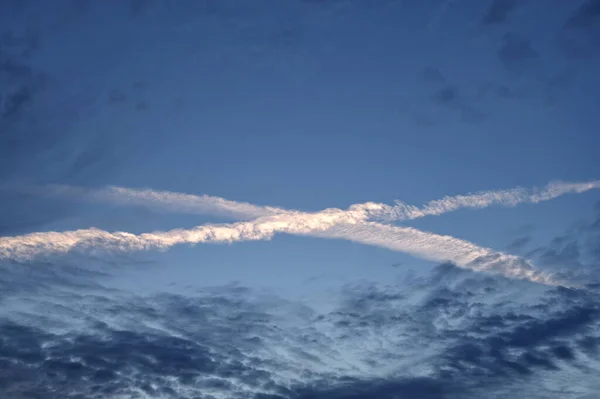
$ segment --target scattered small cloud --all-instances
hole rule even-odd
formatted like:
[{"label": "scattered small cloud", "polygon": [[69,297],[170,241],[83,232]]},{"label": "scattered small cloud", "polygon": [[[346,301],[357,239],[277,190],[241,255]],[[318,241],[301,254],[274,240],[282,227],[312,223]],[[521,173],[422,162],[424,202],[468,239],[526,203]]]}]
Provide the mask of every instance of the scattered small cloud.
[{"label": "scattered small cloud", "polygon": [[558,46],[568,58],[583,59],[596,57],[600,54],[597,43],[600,38],[600,0],[586,0],[581,4],[567,20],[558,36]]},{"label": "scattered small cloud", "polygon": [[508,33],[503,36],[501,46],[498,52],[498,57],[508,72],[520,74],[531,67],[534,62],[539,58],[539,54],[532,46],[528,39],[520,35],[513,33]]},{"label": "scattered small cloud", "polygon": [[151,3],[151,1],[149,0],[129,0],[129,11],[131,16],[133,17],[137,17],[143,15],[143,13],[147,10]]},{"label": "scattered small cloud", "polygon": [[127,95],[123,92],[119,90],[111,90],[108,94],[108,103],[111,104],[117,104],[125,102],[127,99]]},{"label": "scattered small cloud", "polygon": [[519,252],[523,250],[530,242],[532,237],[526,236],[522,237],[519,237],[514,240],[506,247],[507,251],[512,252]]},{"label": "scattered small cloud", "polygon": [[[399,396],[430,398],[479,398],[519,391],[529,398],[545,398],[566,380],[584,392],[597,392],[598,385],[591,371],[600,366],[599,348],[600,306],[597,301],[600,285],[581,289],[542,286],[529,282],[476,273],[448,264],[439,265],[428,275],[418,277],[414,275],[385,284],[365,281],[346,284],[340,291],[332,309],[324,311],[235,284],[197,289],[188,293],[167,293],[136,296],[100,286],[105,271],[118,269],[95,268],[88,260],[67,262],[76,266],[39,267],[30,275],[22,265],[7,269],[0,277],[3,296],[0,300],[10,300],[17,311],[0,315],[0,332],[3,338],[0,363],[8,365],[0,375],[0,393],[14,398],[25,395],[98,398],[139,393],[169,397],[211,394],[215,397],[246,398],[395,398]],[[581,228],[596,231],[595,222]],[[565,245],[569,238],[561,238],[554,243]],[[23,292],[27,292],[27,302],[19,298]]]},{"label": "scattered small cloud", "polygon": [[554,270],[568,277],[572,281],[584,284],[591,278],[595,278],[600,275],[600,211],[596,216],[587,221],[579,223],[574,226],[566,233],[551,240],[547,245],[538,247],[529,252],[528,256],[535,258],[537,263],[542,265],[546,268]]},{"label": "scattered small cloud", "polygon": [[146,87],[146,82],[144,81],[136,81],[132,84],[132,88],[136,91],[141,91],[145,89]]},{"label": "scattered small cloud", "polygon": [[432,98],[435,103],[439,105],[443,105],[450,106],[456,104],[459,98],[459,89],[455,86],[449,85],[442,88],[433,94]]},{"label": "scattered small cloud", "polygon": [[32,92],[30,88],[26,86],[22,86],[17,89],[11,93],[6,93],[1,103],[2,113],[0,116],[3,118],[9,118],[21,111],[27,106],[31,103],[33,96]]},{"label": "scattered small cloud", "polygon": [[458,113],[462,122],[469,123],[479,123],[485,120],[487,116],[484,112],[478,109],[473,105],[472,105],[470,100],[466,98],[457,86],[453,85],[445,85],[445,86],[436,91],[432,96],[432,100],[435,105],[444,107]]},{"label": "scattered small cloud", "polygon": [[425,81],[433,83],[442,84],[446,82],[445,78],[439,69],[439,68],[434,67],[430,66],[429,67],[425,67],[422,71],[422,77]]},{"label": "scattered small cloud", "polygon": [[148,109],[148,104],[144,101],[142,101],[137,104],[136,105],[135,109],[137,110],[135,111],[144,111]]},{"label": "scattered small cloud", "polygon": [[410,118],[417,127],[426,129],[431,127],[435,125],[433,118],[424,114],[419,112],[416,112],[410,116]]},{"label": "scattered small cloud", "polygon": [[588,28],[593,26],[600,22],[600,0],[586,0],[580,5],[572,16],[568,19],[566,23],[566,27],[571,28]]},{"label": "scattered small cloud", "polygon": [[494,92],[498,97],[506,99],[521,99],[527,95],[524,91],[511,88],[511,87],[503,84],[499,84],[494,88]]},{"label": "scattered small cloud", "polygon": [[491,3],[481,21],[481,25],[495,25],[502,24],[506,22],[511,12],[516,8],[518,4],[518,0],[492,0]]}]

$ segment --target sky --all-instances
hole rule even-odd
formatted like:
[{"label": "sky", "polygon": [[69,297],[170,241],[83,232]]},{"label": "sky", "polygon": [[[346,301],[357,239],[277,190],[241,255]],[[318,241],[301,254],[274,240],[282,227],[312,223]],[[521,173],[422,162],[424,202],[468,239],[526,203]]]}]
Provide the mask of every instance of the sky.
[{"label": "sky", "polygon": [[600,390],[597,376],[600,371],[600,122],[600,0],[423,0],[125,0],[2,0],[0,8],[0,396],[14,398],[391,399],[502,398],[516,394],[530,398],[592,399]]}]

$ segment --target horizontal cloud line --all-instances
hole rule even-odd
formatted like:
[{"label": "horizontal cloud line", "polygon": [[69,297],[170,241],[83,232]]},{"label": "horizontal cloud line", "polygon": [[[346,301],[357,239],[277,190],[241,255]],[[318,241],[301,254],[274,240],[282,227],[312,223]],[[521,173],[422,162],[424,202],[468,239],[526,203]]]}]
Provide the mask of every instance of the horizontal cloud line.
[{"label": "horizontal cloud line", "polygon": [[177,213],[202,214],[218,215],[240,220],[252,219],[260,217],[274,215],[289,212],[281,208],[265,206],[258,206],[250,203],[233,201],[214,196],[204,195],[197,195],[148,189],[135,189],[113,186],[98,189],[54,184],[39,186],[23,186],[16,188],[22,192],[48,197],[90,202],[137,206]]},{"label": "horizontal cloud line", "polygon": [[445,235],[440,235],[415,229],[411,227],[404,227],[385,225],[374,222],[364,222],[356,225],[337,225],[325,231],[312,234],[319,237],[330,238],[340,238],[359,243],[381,247],[405,253],[428,260],[444,262],[449,261],[462,268],[499,274],[512,278],[523,279],[549,285],[555,285],[559,284],[551,275],[537,270],[530,260],[476,245],[468,241]]},{"label": "horizontal cloud line", "polygon": [[136,235],[124,232],[108,232],[96,228],[63,232],[42,232],[13,237],[0,237],[0,258],[27,261],[48,253],[66,253],[72,251],[96,252],[115,251],[165,250],[177,244],[222,243],[256,240],[269,240],[277,233],[314,236],[326,238],[339,238],[404,252],[430,260],[453,262],[459,266],[477,271],[496,273],[513,278],[522,278],[545,284],[553,284],[551,277],[535,270],[530,263],[517,257],[480,247],[467,241],[417,230],[413,228],[388,226],[366,221],[371,212],[378,212],[378,205],[370,204],[367,209],[352,207],[347,210],[328,209],[317,213],[292,212],[229,224],[208,224],[189,229],[177,229]]},{"label": "horizontal cloud line", "polygon": [[[39,195],[123,205],[134,205],[180,213],[220,215],[238,220],[248,220],[260,217],[297,212],[277,207],[256,205],[245,202],[237,202],[214,196],[188,194],[147,189],[136,189],[114,186],[98,189],[85,188],[62,185],[48,185],[35,187],[27,187],[25,191]],[[539,203],[572,193],[581,193],[595,189],[600,189],[600,180],[586,182],[551,182],[543,188],[526,189],[519,187],[511,189],[482,191],[465,195],[447,196],[441,199],[431,201],[420,207],[397,201],[392,205],[370,202],[352,205],[351,209],[361,209],[369,213],[368,219],[374,221],[395,221],[410,220],[428,216],[437,216],[464,208],[479,209],[495,205],[510,206],[526,203]]]},{"label": "horizontal cloud line", "polygon": [[441,199],[431,201],[421,207],[407,205],[401,202],[396,202],[396,206],[391,206],[384,218],[388,220],[407,220],[430,216],[435,216],[465,208],[485,208],[493,205],[514,206],[524,203],[534,204],[554,199],[566,194],[581,193],[595,189],[600,189],[600,180],[586,182],[562,182],[558,181],[552,182],[541,189],[536,188],[528,189],[519,187],[512,189],[482,191],[465,195],[447,196]]},{"label": "horizontal cloud line", "polygon": [[207,214],[218,214],[241,219],[257,219],[228,224],[209,224],[190,229],[177,229],[136,235],[124,232],[109,232],[97,229],[91,229],[62,232],[33,233],[22,236],[0,238],[0,258],[26,260],[45,253],[64,253],[74,250],[97,251],[133,251],[153,249],[163,250],[179,244],[220,243],[254,240],[267,240],[277,233],[282,233],[344,239],[404,252],[430,260],[453,262],[459,266],[478,271],[486,271],[548,284],[552,282],[551,278],[535,270],[531,263],[521,258],[478,246],[472,243],[449,236],[443,236],[410,228],[389,226],[376,223],[371,220],[408,220],[431,215],[437,215],[463,208],[482,208],[493,205],[515,206],[520,203],[538,203],[569,193],[579,193],[600,187],[600,180],[582,183],[553,182],[542,189],[527,190],[522,188],[506,190],[484,191],[472,194],[446,197],[428,203],[421,207],[412,206],[399,202],[392,206],[373,202],[352,205],[346,211],[334,208],[314,213],[310,213],[232,201],[223,198],[150,190],[138,190],[113,186],[102,189],[89,189],[60,185],[40,186],[28,192],[63,198],[75,198],[84,200],[155,207],[171,211]]}]

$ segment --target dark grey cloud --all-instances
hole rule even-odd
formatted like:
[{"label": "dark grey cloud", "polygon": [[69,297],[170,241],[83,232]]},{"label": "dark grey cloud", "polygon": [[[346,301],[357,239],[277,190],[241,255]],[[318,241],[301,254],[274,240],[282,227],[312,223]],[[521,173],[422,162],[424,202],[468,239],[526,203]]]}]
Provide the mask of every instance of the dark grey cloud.
[{"label": "dark grey cloud", "polygon": [[[0,334],[2,341],[0,348],[0,362],[7,366],[0,375],[0,392],[11,397],[18,395],[35,395],[46,398],[63,398],[72,397],[101,398],[110,395],[135,395],[136,391],[176,399],[185,395],[181,388],[190,389],[199,397],[205,397],[203,392],[211,389],[231,393],[231,397],[246,397],[254,389],[259,393],[264,386],[273,386],[274,391],[286,392],[271,380],[271,373],[264,370],[270,361],[247,355],[261,342],[260,331],[271,318],[245,301],[229,296],[215,296],[192,298],[175,295],[163,295],[152,298],[119,302],[101,296],[85,295],[76,299],[95,309],[94,313],[83,313],[72,308],[46,304],[45,308],[67,318],[72,317],[86,322],[86,328],[80,332],[57,333],[52,331],[52,325],[44,326],[44,318],[39,326],[0,319]],[[172,334],[157,328],[136,328],[134,323],[128,328],[119,328],[103,321],[103,317],[131,318],[142,323],[152,322],[161,323]],[[240,384],[247,388],[238,393]]]},{"label": "dark grey cloud", "polygon": [[497,85],[494,89],[496,95],[501,98],[508,99],[517,99],[524,98],[526,94],[522,91],[516,90],[507,85],[499,84],[501,85]]},{"label": "dark grey cloud", "polygon": [[600,274],[600,213],[597,209],[595,217],[577,223],[563,235],[554,238],[547,245],[538,247],[530,251],[527,255],[533,258],[540,264],[549,269],[554,270],[565,275],[568,278],[583,283],[589,282],[589,278],[598,278]]},{"label": "dark grey cloud", "polygon": [[[379,287],[381,295],[373,295],[374,288],[356,290],[356,298],[361,298],[361,306],[348,306],[361,310],[354,312],[349,310],[334,314],[336,325],[351,330],[350,335],[364,336],[364,330],[375,331],[384,336],[386,325],[396,325],[396,333],[404,333],[409,325],[414,347],[423,350],[433,345],[439,347],[439,353],[428,362],[437,371],[427,380],[437,386],[452,388],[448,394],[442,389],[431,397],[496,397],[506,389],[521,389],[532,397],[546,398],[550,393],[531,389],[539,384],[539,379],[553,378],[551,373],[566,373],[571,367],[584,367],[578,361],[583,358],[597,362],[597,341],[600,318],[600,307],[595,299],[597,289],[575,290],[560,288],[539,291],[523,303],[520,288],[512,286],[514,282],[480,276],[449,265],[441,265],[431,277],[410,282],[410,286],[422,299],[412,308],[393,294],[393,287]],[[593,382],[583,374],[576,374],[575,379],[582,378],[580,386],[593,387]],[[404,289],[402,294],[410,299],[412,291]],[[493,297],[514,298],[497,301]],[[406,357],[411,348],[404,348]],[[370,397],[366,393],[358,397]],[[369,297],[363,294],[371,291]]]},{"label": "dark grey cloud", "polygon": [[[266,377],[258,370],[250,368],[239,362],[222,360],[207,347],[194,340],[157,334],[117,330],[112,329],[100,322],[92,335],[81,334],[74,337],[62,337],[31,327],[5,322],[0,324],[4,344],[0,350],[0,358],[11,365],[0,376],[0,386],[5,395],[32,394],[46,398],[73,397],[105,397],[109,395],[133,395],[137,390],[149,395],[162,395],[169,398],[181,397],[182,392],[177,392],[177,385],[198,386],[198,393],[220,382],[219,378],[237,377],[258,382]],[[197,376],[215,376],[203,382],[197,382]],[[168,378],[175,378],[179,383],[169,384]],[[220,384],[226,388],[230,383],[224,381]]]},{"label": "dark grey cloud", "polygon": [[[41,73],[37,73],[30,67],[20,57],[12,55],[0,46],[0,125],[3,129],[7,129],[13,125],[19,116],[26,112],[26,108],[31,105],[38,92],[42,89],[45,77]],[[4,131],[2,136],[7,136],[6,130]]]},{"label": "dark grey cloud", "polygon": [[446,80],[439,68],[430,66],[423,69],[422,74],[423,79],[428,82],[442,84],[446,82]]},{"label": "dark grey cloud", "polygon": [[451,106],[456,105],[459,99],[459,90],[457,86],[449,85],[442,88],[436,92],[433,96],[433,101],[440,105],[446,105]]},{"label": "dark grey cloud", "polygon": [[531,67],[534,62],[539,58],[539,54],[532,46],[528,39],[518,34],[512,33],[508,33],[503,36],[501,45],[498,51],[498,56],[504,67],[511,73],[521,73]]},{"label": "dark grey cloud", "polygon": [[581,4],[567,20],[563,28],[559,33],[557,42],[559,47],[567,57],[578,59],[584,59],[593,57],[597,57],[600,53],[598,49],[598,43],[600,40],[600,1],[596,0],[587,0]]},{"label": "dark grey cloud", "polygon": [[127,99],[127,95],[123,92],[119,90],[113,89],[115,90],[111,90],[108,94],[108,103],[111,104],[117,104],[125,102]]},{"label": "dark grey cloud", "polygon": [[138,111],[144,111],[148,109],[148,104],[144,101],[140,101],[142,102],[137,103],[135,107],[135,110]]},{"label": "dark grey cloud", "polygon": [[28,28],[24,30],[20,29],[18,33],[13,30],[5,30],[0,36],[0,46],[3,52],[13,52],[20,56],[27,58],[40,48],[41,39],[39,34],[40,33],[33,29]]},{"label": "dark grey cloud", "polygon": [[514,239],[506,248],[509,252],[514,251],[520,251],[524,249],[529,243],[531,241],[531,237],[527,236],[525,236]]},{"label": "dark grey cloud", "polygon": [[[0,397],[101,398],[111,395],[134,396],[134,391],[168,398],[224,396],[234,398],[494,398],[518,391],[531,398],[545,398],[562,388],[556,385],[567,379],[584,391],[596,392],[595,378],[584,370],[600,366],[600,284],[593,273],[587,273],[585,290],[540,286],[532,283],[475,273],[446,263],[437,267],[428,277],[411,276],[388,284],[357,282],[344,287],[332,311],[322,312],[275,297],[261,297],[256,291],[235,285],[202,289],[188,293],[169,293],[139,296],[111,290],[100,284],[118,269],[101,259],[56,257],[42,264],[3,263],[0,278]],[[554,239],[545,250],[557,252],[566,263],[575,257],[569,247],[574,241],[578,243],[577,259],[598,265],[583,255],[599,243],[590,239],[600,232],[600,218],[595,218]],[[346,362],[360,366],[364,373],[357,373],[354,367],[339,367]],[[132,267],[123,259],[116,259],[116,267]],[[376,371],[392,367],[392,375],[380,375]],[[587,271],[586,265],[568,265]]]},{"label": "dark grey cloud", "polygon": [[[0,311],[0,394],[8,397],[77,398],[101,398],[111,395],[135,396],[135,392],[171,398],[189,397],[274,398],[492,398],[514,389],[532,398],[547,398],[553,379],[563,380],[567,374],[581,389],[593,389],[593,378],[582,373],[570,376],[571,370],[600,363],[600,306],[596,300],[600,286],[581,290],[548,287],[475,273],[447,264],[438,266],[429,277],[408,277],[386,285],[364,282],[346,285],[334,309],[324,313],[272,296],[263,297],[251,289],[235,285],[209,288],[187,293],[169,293],[138,296],[110,290],[88,282],[102,280],[102,275],[64,268],[53,275],[48,270],[61,265],[49,264],[42,268],[47,274],[31,274],[29,281],[49,286],[41,292],[21,290],[7,291],[13,311]],[[340,358],[372,371],[361,374],[351,367],[340,368]],[[25,268],[32,265],[14,265],[22,270],[12,281],[27,281]],[[392,375],[377,375],[380,369],[393,367]],[[417,371],[425,364],[427,373]]]},{"label": "dark grey cloud", "polygon": [[457,113],[462,121],[466,123],[479,123],[485,120],[487,116],[484,112],[475,107],[471,102],[461,91],[456,85],[445,85],[432,94],[432,99],[433,103],[438,106],[444,107]]},{"label": "dark grey cloud", "polygon": [[566,21],[566,26],[570,28],[582,28],[592,27],[600,22],[600,0],[587,0],[581,4],[572,16]]},{"label": "dark grey cloud", "polygon": [[137,17],[142,15],[151,4],[151,0],[129,0],[129,10],[132,17]]},{"label": "dark grey cloud", "polygon": [[550,76],[542,82],[545,86],[542,96],[546,105],[554,105],[560,103],[560,102],[574,85],[576,83],[577,71],[574,67],[568,67]]},{"label": "dark grey cloud", "polygon": [[[36,109],[38,98],[44,92],[48,78],[45,74],[30,66],[26,57],[38,48],[37,41],[27,37],[37,37],[31,33],[23,37],[9,30],[0,33],[0,183],[5,184],[7,180],[31,177],[32,163],[50,148],[56,144],[51,132],[36,118]],[[51,221],[64,215],[66,208],[54,203],[43,203],[30,196],[12,192],[4,187],[0,187],[0,204],[3,210],[0,220],[0,234],[8,234],[19,233]]]},{"label": "dark grey cloud", "polygon": [[[41,23],[34,24],[38,12],[31,4],[21,11],[2,15],[0,23],[0,205],[3,211],[0,217],[0,235],[21,234],[62,219],[78,211],[79,207],[54,201],[48,201],[18,192],[13,188],[20,184],[57,183],[105,183],[108,177],[125,159],[124,154],[130,155],[132,150],[127,141],[108,130],[87,134],[85,129],[75,128],[96,112],[102,100],[100,91],[96,94],[86,88],[72,90],[61,86],[72,81],[64,82],[46,71],[35,57],[47,50],[44,46],[47,36],[52,34],[52,29]],[[120,103],[125,99],[126,91],[114,90],[108,94],[110,103]],[[77,68],[66,64],[64,68]]]},{"label": "dark grey cloud", "polygon": [[445,381],[438,379],[422,377],[422,378],[415,377],[390,381],[383,380],[379,381],[362,381],[358,380],[354,381],[344,381],[340,386],[331,388],[325,387],[306,388],[297,390],[294,397],[298,399],[368,399],[372,398],[391,399],[407,399],[418,398],[429,399],[462,398],[465,393],[460,387],[456,387],[451,381]]},{"label": "dark grey cloud", "polygon": [[[420,72],[420,78],[432,89],[427,102],[439,109],[442,108],[448,111],[450,115],[457,116],[463,123],[480,123],[487,119],[488,115],[477,106],[478,96],[474,95],[470,89],[453,83],[446,78],[439,68],[432,66],[424,67]],[[433,118],[422,111],[410,111],[409,115],[413,122],[418,126],[426,128],[434,125]],[[406,106],[410,106],[408,102]]]},{"label": "dark grey cloud", "polygon": [[520,100],[530,98],[535,96],[534,90],[530,87],[519,85],[515,85],[507,83],[484,82],[477,87],[477,91],[475,97],[477,101],[487,100],[489,98],[505,100]]},{"label": "dark grey cloud", "polygon": [[489,7],[486,12],[481,21],[482,25],[491,25],[502,24],[506,22],[509,15],[518,5],[520,3],[516,0],[492,0]]}]

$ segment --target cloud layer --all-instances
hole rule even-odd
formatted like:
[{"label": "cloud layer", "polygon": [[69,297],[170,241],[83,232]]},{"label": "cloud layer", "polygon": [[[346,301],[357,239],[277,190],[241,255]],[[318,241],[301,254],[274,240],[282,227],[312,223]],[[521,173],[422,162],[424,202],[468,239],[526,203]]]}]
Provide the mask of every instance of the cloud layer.
[{"label": "cloud layer", "polygon": [[[278,207],[256,205],[244,202],[237,202],[218,197],[205,195],[196,195],[148,189],[136,189],[114,186],[99,189],[76,187],[64,185],[48,185],[44,186],[19,187],[19,190],[32,194],[65,199],[125,205],[135,205],[172,212],[198,214],[215,214],[240,219],[248,219],[292,212]],[[524,203],[538,203],[554,199],[563,195],[574,193],[581,193],[600,188],[600,180],[585,182],[552,182],[542,188],[527,189],[519,187],[512,189],[482,191],[465,195],[447,196],[441,199],[431,201],[420,207],[396,201],[394,206],[372,202],[352,205],[351,209],[361,209],[369,213],[369,219],[384,221],[398,221],[415,219],[427,216],[435,216],[465,208],[484,208],[495,205],[514,206]]]},{"label": "cloud layer", "polygon": [[[594,377],[600,369],[600,309],[597,302],[598,287],[592,284],[582,290],[548,287],[483,275],[443,264],[425,278],[400,278],[387,285],[361,281],[344,286],[330,298],[331,310],[324,311],[237,285],[203,288],[190,295],[164,293],[141,296],[109,291],[97,285],[78,287],[75,280],[63,281],[37,271],[35,278],[49,288],[39,293],[19,292],[4,296],[0,314],[1,352],[0,392],[8,397],[89,398],[119,397],[300,399],[317,398],[498,398],[520,392],[530,398],[545,398],[557,394],[588,399],[599,387]],[[8,272],[0,276],[1,283],[15,282],[15,276]]]},{"label": "cloud layer", "polygon": [[21,236],[0,238],[0,257],[7,259],[28,260],[47,253],[64,253],[76,250],[87,252],[163,250],[178,244],[221,243],[270,239],[275,233],[281,233],[339,238],[400,251],[435,261],[451,261],[459,266],[481,271],[493,272],[516,278],[523,278],[546,284],[556,284],[549,275],[537,271],[529,261],[497,251],[480,247],[467,241],[409,228],[388,226],[368,221],[372,219],[395,220],[407,220],[430,215],[437,215],[463,208],[482,208],[496,204],[512,206],[525,202],[535,203],[552,199],[567,193],[578,193],[600,187],[599,181],[584,183],[552,183],[542,190],[527,190],[519,188],[510,190],[489,191],[463,196],[446,197],[440,200],[433,201],[420,208],[398,202],[393,206],[375,203],[354,204],[346,210],[330,209],[315,213],[309,213],[235,202],[216,197],[111,187],[100,190],[87,190],[65,186],[52,186],[49,195],[54,196],[74,195],[88,200],[162,207],[168,210],[180,210],[197,213],[215,212],[228,215],[246,217],[267,214],[254,220],[227,224],[208,224],[189,229],[177,229],[136,235],[124,232],[109,232],[94,228],[74,231],[33,233]]}]

